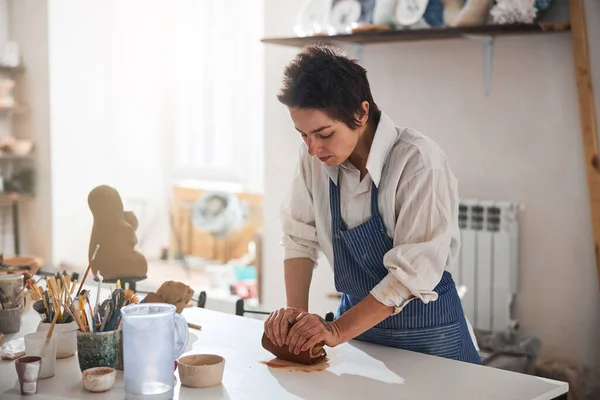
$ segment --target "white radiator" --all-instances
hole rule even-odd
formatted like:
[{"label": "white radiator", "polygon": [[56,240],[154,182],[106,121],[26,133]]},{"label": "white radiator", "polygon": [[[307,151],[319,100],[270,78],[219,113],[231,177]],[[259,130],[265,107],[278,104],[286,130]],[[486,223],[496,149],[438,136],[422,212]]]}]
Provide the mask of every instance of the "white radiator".
[{"label": "white radiator", "polygon": [[459,290],[465,290],[462,302],[466,316],[474,327],[483,330],[503,331],[511,326],[511,310],[512,302],[517,292],[518,240],[518,215],[519,207],[514,203],[490,201],[462,200],[459,207],[459,223],[461,234],[461,247],[457,263],[452,273]]}]

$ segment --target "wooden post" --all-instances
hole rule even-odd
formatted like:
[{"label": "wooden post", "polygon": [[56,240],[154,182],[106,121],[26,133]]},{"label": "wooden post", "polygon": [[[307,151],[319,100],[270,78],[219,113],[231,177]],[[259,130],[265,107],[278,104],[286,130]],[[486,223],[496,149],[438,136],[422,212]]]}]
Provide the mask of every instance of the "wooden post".
[{"label": "wooden post", "polygon": [[586,25],[583,4],[583,0],[569,0],[569,7],[575,70],[578,95],[579,108],[584,160],[587,178],[590,207],[594,241],[595,259],[599,284],[600,286],[600,163],[598,157],[598,144],[595,108],[590,71],[590,64],[587,39]]}]

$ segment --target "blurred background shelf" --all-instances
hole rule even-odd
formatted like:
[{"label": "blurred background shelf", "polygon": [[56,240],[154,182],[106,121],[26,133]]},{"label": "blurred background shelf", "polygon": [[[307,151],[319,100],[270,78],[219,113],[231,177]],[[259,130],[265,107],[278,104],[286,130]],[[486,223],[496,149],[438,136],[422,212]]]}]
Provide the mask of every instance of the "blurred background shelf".
[{"label": "blurred background shelf", "polygon": [[275,37],[262,39],[262,43],[301,47],[309,44],[322,43],[351,43],[358,44],[381,43],[408,41],[418,41],[463,38],[471,36],[500,36],[557,33],[570,31],[570,23],[540,23],[534,24],[488,25],[482,26],[451,28],[430,28],[418,29],[369,31],[338,35],[325,35],[301,37]]},{"label": "blurred background shelf", "polygon": [[18,73],[22,72],[25,70],[23,66],[21,65],[16,67],[8,66],[0,64],[0,72],[5,72],[12,73],[10,72]]},{"label": "blurred background shelf", "polygon": [[5,160],[31,160],[35,157],[34,156],[33,154],[24,154],[26,155],[12,154],[8,153],[4,154],[0,153],[0,161]]},{"label": "blurred background shelf", "polygon": [[0,113],[25,114],[28,110],[29,109],[25,106],[17,105],[18,106],[8,107],[0,106]]},{"label": "blurred background shelf", "polygon": [[35,198],[33,194],[28,194],[14,193],[7,192],[3,193],[0,193],[0,205],[4,204],[10,204],[16,202],[20,203],[30,201],[35,199],[33,198]]}]

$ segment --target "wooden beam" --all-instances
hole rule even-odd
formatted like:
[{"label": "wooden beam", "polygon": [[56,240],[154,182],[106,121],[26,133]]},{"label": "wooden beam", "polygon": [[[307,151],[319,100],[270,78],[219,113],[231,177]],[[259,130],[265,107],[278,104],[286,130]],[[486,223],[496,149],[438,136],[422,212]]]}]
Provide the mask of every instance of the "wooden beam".
[{"label": "wooden beam", "polygon": [[599,285],[600,287],[600,164],[598,156],[598,144],[594,97],[593,98],[592,79],[590,73],[590,65],[583,0],[569,0],[569,7],[571,26],[572,41],[579,107],[584,160],[587,177],[588,189],[594,242],[595,258]]}]

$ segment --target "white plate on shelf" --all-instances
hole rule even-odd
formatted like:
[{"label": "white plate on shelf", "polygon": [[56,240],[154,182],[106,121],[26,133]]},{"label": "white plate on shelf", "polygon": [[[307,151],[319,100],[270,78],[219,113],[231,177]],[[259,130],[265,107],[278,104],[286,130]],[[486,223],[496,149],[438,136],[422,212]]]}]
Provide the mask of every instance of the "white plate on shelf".
[{"label": "white plate on shelf", "polygon": [[395,13],[397,22],[404,26],[409,26],[415,24],[421,20],[426,10],[429,0],[397,0],[396,11]]},{"label": "white plate on shelf", "polygon": [[331,7],[332,0],[306,0],[298,15],[294,31],[297,36],[302,37],[318,34],[326,34],[328,30],[327,28],[329,14]]},{"label": "white plate on shelf", "polygon": [[362,5],[356,0],[339,0],[333,7],[331,11],[330,21],[333,28],[336,33],[344,34],[352,32],[352,28],[357,25],[360,19],[362,11]]}]

